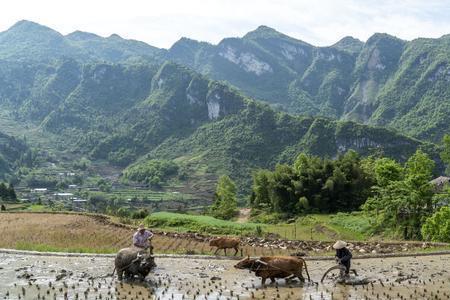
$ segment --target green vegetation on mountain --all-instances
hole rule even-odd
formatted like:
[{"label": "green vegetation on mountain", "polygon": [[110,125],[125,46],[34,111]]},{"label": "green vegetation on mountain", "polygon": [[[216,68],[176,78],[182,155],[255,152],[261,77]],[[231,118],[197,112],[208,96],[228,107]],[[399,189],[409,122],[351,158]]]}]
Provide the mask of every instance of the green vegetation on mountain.
[{"label": "green vegetation on mountain", "polygon": [[441,145],[442,150],[440,153],[440,157],[443,162],[444,163],[445,163],[447,167],[446,170],[447,173],[450,173],[450,135],[446,134],[445,134],[442,140],[442,147]]},{"label": "green vegetation on mountain", "polygon": [[[384,125],[415,137],[436,142],[449,130],[447,117],[450,113],[450,108],[447,104],[449,97],[449,73],[450,59],[449,55],[450,39],[449,35],[436,39],[418,39],[408,42],[386,34],[375,34],[364,43],[348,36],[330,47],[316,47],[294,39],[265,26],[261,26],[241,38],[224,39],[217,45],[206,44],[182,38],[169,51],[168,58],[189,66],[215,79],[225,80],[250,96],[267,101],[273,105],[293,113],[326,116],[339,119],[348,119],[375,125]],[[183,55],[181,49],[189,49],[189,55]]]},{"label": "green vegetation on mountain", "polygon": [[9,201],[13,202],[17,200],[17,196],[13,186],[11,185],[8,186],[3,183],[0,183],[0,200],[5,202]]},{"label": "green vegetation on mountain", "polygon": [[321,119],[306,117],[296,117],[283,113],[278,113],[267,106],[253,101],[247,101],[245,109],[214,122],[209,122],[199,127],[187,137],[167,139],[147,155],[147,159],[173,159],[195,174],[230,174],[241,189],[251,185],[251,174],[253,170],[260,168],[273,168],[277,162],[291,163],[298,153],[303,152],[322,156],[335,157],[340,153],[353,149],[365,155],[381,153],[400,160],[406,160],[418,147],[422,148],[436,156],[434,147],[380,128],[369,127],[350,122],[339,122],[326,119]]},{"label": "green vegetation on mountain", "polygon": [[[24,109],[34,117],[43,117],[36,113],[40,106],[57,106],[82,79],[82,65],[103,62],[131,64],[152,64],[159,65],[165,60],[171,60],[187,66],[213,79],[225,81],[240,90],[248,96],[267,101],[276,107],[297,114],[328,117],[385,126],[420,139],[437,142],[449,128],[448,116],[450,108],[447,104],[449,97],[450,35],[435,39],[418,39],[407,42],[386,34],[375,34],[364,43],[348,36],[328,47],[317,47],[290,37],[264,25],[240,38],[225,38],[218,45],[182,38],[168,50],[155,48],[142,42],[123,39],[116,35],[105,38],[89,33],[77,31],[65,36],[47,27],[28,21],[20,21],[8,30],[0,33],[0,70],[5,67],[12,77],[0,75],[2,102],[17,103],[31,98],[38,101],[40,105],[34,106],[31,100]],[[81,64],[77,66],[72,63],[55,63],[55,60],[65,61],[69,58]],[[85,122],[81,119],[74,122]]]},{"label": "green vegetation on mountain", "polygon": [[179,168],[177,164],[172,161],[164,160],[150,160],[131,166],[126,169],[123,174],[124,178],[130,180],[137,182],[144,183],[154,187],[160,187],[173,177],[178,174]]},{"label": "green vegetation on mountain", "polygon": [[[182,66],[167,62],[159,66],[143,64],[115,64],[99,63],[82,65],[74,61],[57,61],[55,68],[49,69],[50,77],[29,85],[34,86],[43,80],[48,84],[30,89],[22,103],[14,103],[17,119],[37,120],[44,130],[60,137],[71,150],[88,155],[93,160],[104,159],[115,165],[124,167],[137,162],[124,173],[133,181],[163,185],[168,181],[148,168],[146,160],[174,160],[186,176],[182,179],[212,194],[213,183],[208,181],[224,174],[230,175],[237,182],[240,193],[251,186],[251,172],[256,168],[273,168],[277,162],[291,162],[300,151],[316,155],[334,157],[352,148],[364,155],[380,152],[403,161],[419,147],[436,157],[434,146],[395,133],[385,129],[315,117],[298,117],[276,111],[268,106],[245,97],[239,92],[223,83],[212,81]],[[3,106],[11,108],[11,100]],[[146,169],[147,175],[137,174]]]},{"label": "green vegetation on mountain", "polygon": [[22,165],[29,166],[33,165],[34,156],[33,152],[29,149],[25,143],[15,138],[0,132],[0,179],[5,179],[12,175],[13,171],[17,169]]},{"label": "green vegetation on mountain", "polygon": [[117,35],[112,35],[107,38],[100,37],[94,34],[77,31],[65,36],[54,30],[45,26],[29,21],[24,20],[18,22],[6,31],[0,33],[0,59],[11,61],[25,61],[48,62],[66,57],[71,57],[82,62],[103,61],[114,62],[152,59],[158,56],[161,50],[142,42],[123,39]]}]

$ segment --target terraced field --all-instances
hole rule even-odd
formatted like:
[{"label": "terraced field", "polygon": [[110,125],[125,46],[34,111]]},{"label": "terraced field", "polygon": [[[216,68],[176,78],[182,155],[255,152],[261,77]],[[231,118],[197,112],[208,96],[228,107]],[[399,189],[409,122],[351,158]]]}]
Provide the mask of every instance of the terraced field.
[{"label": "terraced field", "polygon": [[126,189],[120,189],[105,193],[106,192],[91,192],[92,195],[102,195],[108,198],[114,196],[119,199],[130,199],[135,198],[142,199],[146,199],[146,201],[157,201],[172,200],[176,200],[181,201],[190,200],[194,198],[194,196],[190,194],[184,194],[177,192],[164,192],[152,191],[148,189],[136,189],[128,188]]},{"label": "terraced field", "polygon": [[[134,231],[133,227],[119,226],[94,216],[69,214],[35,213],[1,213],[0,218],[0,248],[57,252],[104,253],[114,253],[118,250],[131,244],[131,238]],[[178,237],[156,234],[153,240],[153,244],[156,253],[201,254],[213,254],[207,242],[193,238],[185,238],[182,234]],[[263,255],[288,254],[288,250],[265,247],[254,247],[246,245],[242,247],[242,255]]]}]

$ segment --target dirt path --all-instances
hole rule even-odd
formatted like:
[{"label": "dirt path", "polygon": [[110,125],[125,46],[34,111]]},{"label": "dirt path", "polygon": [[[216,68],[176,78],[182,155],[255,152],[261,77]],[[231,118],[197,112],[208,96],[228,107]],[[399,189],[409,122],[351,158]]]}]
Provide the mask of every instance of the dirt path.
[{"label": "dirt path", "polygon": [[[265,289],[261,285],[259,279],[246,271],[234,269],[235,261],[175,258],[157,258],[158,267],[148,277],[146,283],[118,283],[109,275],[113,268],[113,257],[64,257],[0,254],[0,299],[44,299],[77,299],[161,299],[285,299],[401,299],[438,299],[448,299],[450,292],[450,272],[450,255],[355,260],[353,265],[358,271],[361,278],[368,279],[371,283],[364,286],[350,286],[336,285],[331,279],[322,284],[292,282],[287,284],[284,280],[278,280],[277,285],[268,285]],[[318,282],[324,270],[334,263],[329,261],[307,261],[309,272],[313,280]]]},{"label": "dirt path", "polygon": [[243,208],[239,210],[239,214],[237,219],[236,222],[239,223],[244,223],[248,222],[250,216],[251,210],[250,208]]}]

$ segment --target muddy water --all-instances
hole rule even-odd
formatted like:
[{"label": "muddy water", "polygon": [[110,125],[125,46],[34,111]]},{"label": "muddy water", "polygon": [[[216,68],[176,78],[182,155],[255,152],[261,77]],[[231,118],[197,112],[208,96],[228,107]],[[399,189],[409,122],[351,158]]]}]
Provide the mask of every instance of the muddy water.
[{"label": "muddy water", "polygon": [[[119,283],[109,276],[113,269],[113,258],[95,257],[64,257],[0,254],[0,299],[176,299],[350,299],[450,299],[450,256],[432,256],[353,260],[353,267],[359,272],[359,277],[353,279],[368,279],[371,284],[354,286],[337,284],[330,277],[323,284],[317,283],[303,284],[296,282],[287,283],[283,280],[278,280],[277,284],[261,287],[260,280],[248,272],[232,268],[236,261],[197,259],[167,258],[156,258],[158,266],[144,283]],[[331,261],[308,261],[308,266],[312,279],[317,282],[325,270],[333,264]]]}]

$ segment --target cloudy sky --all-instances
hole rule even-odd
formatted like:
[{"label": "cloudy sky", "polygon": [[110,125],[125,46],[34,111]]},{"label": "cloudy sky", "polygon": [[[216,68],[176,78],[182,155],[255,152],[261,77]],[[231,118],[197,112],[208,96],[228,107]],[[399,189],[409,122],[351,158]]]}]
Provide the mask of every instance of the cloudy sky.
[{"label": "cloudy sky", "polygon": [[123,37],[141,40],[153,45],[167,48],[182,36],[214,43],[219,42],[223,37],[240,36],[262,24],[269,26],[289,35],[316,45],[330,45],[344,36],[350,35],[365,40],[375,32],[386,32],[408,40],[418,37],[437,37],[450,32],[450,0],[270,0],[130,0],[124,1],[106,0],[0,0],[0,31],[5,30],[19,20],[26,19],[46,25],[66,34],[76,30],[88,31],[104,36],[116,33]]}]

